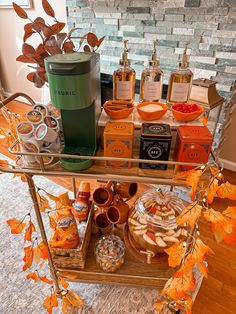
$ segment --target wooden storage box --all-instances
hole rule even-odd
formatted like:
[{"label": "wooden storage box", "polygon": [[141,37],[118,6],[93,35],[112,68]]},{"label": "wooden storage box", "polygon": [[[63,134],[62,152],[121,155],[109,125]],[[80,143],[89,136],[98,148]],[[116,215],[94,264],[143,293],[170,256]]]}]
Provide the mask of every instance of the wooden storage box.
[{"label": "wooden storage box", "polygon": [[78,248],[72,249],[54,248],[50,248],[50,249],[55,266],[60,269],[66,268],[75,269],[84,269],[86,261],[89,243],[90,241],[92,225],[92,219],[94,207],[95,206],[91,205],[91,209],[88,216],[87,225],[84,238],[83,239],[82,243]]}]

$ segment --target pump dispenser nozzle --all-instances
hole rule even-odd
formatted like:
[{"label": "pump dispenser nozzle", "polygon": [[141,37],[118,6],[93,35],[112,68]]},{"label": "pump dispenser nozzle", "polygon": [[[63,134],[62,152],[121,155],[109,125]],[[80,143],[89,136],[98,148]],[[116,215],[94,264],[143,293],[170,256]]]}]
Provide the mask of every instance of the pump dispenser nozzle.
[{"label": "pump dispenser nozzle", "polygon": [[151,60],[149,61],[149,65],[152,66],[158,66],[159,64],[159,60],[157,60],[157,53],[156,49],[158,41],[156,40],[154,40],[153,43],[153,51]]},{"label": "pump dispenser nozzle", "polygon": [[189,43],[190,42],[185,42],[185,46],[184,51],[182,56],[182,60],[183,61],[179,62],[179,66],[182,68],[188,68],[189,66],[189,56],[187,55],[187,51]]},{"label": "pump dispenser nozzle", "polygon": [[124,40],[123,43],[124,41],[124,50],[122,54],[122,59],[120,59],[120,65],[125,66],[129,66],[130,64],[130,60],[128,58],[128,51],[129,51],[127,47],[128,40]]}]

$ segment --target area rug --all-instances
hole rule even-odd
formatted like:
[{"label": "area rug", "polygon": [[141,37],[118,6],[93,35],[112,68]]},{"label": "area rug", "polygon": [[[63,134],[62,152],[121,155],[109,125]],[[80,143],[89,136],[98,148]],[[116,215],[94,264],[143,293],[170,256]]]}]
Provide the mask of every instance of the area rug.
[{"label": "area rug", "polygon": [[[32,203],[26,183],[22,183],[19,177],[13,178],[13,174],[2,174],[0,177],[0,224],[1,228],[0,237],[0,247],[1,251],[0,258],[1,271],[0,290],[0,314],[41,314],[45,312],[42,306],[44,297],[50,293],[49,285],[40,282],[34,283],[25,278],[25,274],[22,270],[23,246],[23,235],[11,235],[9,228],[6,224],[6,220],[15,217],[19,219],[27,213],[31,209],[33,220],[36,224]],[[158,296],[158,292],[156,289],[144,288],[133,288],[113,285],[74,283],[70,284],[71,289],[80,294],[84,300],[85,306],[77,313],[86,314],[153,314],[154,303]],[[35,179],[36,184],[50,193],[55,194],[66,190],[43,177],[37,176]],[[50,277],[50,273],[49,268],[45,266],[43,273]],[[46,216],[44,220],[47,232],[49,232],[48,218]],[[58,314],[62,312],[58,309],[52,312]],[[200,282],[197,289],[199,291]]]}]

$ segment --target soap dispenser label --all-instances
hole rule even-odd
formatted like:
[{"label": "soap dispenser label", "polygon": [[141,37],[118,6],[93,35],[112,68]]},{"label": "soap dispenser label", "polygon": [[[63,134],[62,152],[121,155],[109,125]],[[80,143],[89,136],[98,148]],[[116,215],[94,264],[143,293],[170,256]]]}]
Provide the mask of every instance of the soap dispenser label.
[{"label": "soap dispenser label", "polygon": [[148,101],[158,100],[161,99],[161,82],[158,82],[148,81],[144,83],[144,93],[143,98]]},{"label": "soap dispenser label", "polygon": [[190,85],[190,83],[179,83],[173,82],[171,94],[170,99],[172,101],[180,102],[184,102],[188,100],[188,96]]},{"label": "soap dispenser label", "polygon": [[132,99],[132,81],[117,81],[117,99],[125,100],[128,99]]}]

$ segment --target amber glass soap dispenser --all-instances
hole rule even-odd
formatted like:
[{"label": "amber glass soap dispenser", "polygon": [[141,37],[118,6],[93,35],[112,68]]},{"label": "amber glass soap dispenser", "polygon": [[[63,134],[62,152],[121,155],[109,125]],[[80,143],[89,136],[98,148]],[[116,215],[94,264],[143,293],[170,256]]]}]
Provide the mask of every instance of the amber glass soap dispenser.
[{"label": "amber glass soap dispenser", "polygon": [[163,80],[163,72],[159,67],[159,62],[157,59],[157,55],[156,51],[157,41],[153,41],[153,51],[151,60],[149,62],[149,67],[144,70],[143,71],[141,76],[140,89],[140,100],[141,102],[146,101],[157,101],[161,99],[162,98]]},{"label": "amber glass soap dispenser", "polygon": [[189,68],[189,64],[188,57],[187,53],[188,43],[185,43],[185,46],[182,58],[182,61],[179,62],[179,69],[172,71],[169,80],[168,90],[167,97],[167,102],[171,104],[178,102],[180,102],[184,103],[188,101],[190,95],[192,84],[193,73],[192,72]]},{"label": "amber glass soap dispenser", "polygon": [[119,100],[134,101],[135,91],[135,84],[136,74],[134,69],[130,67],[130,61],[128,58],[128,50],[127,46],[128,40],[124,40],[124,50],[122,54],[122,59],[120,59],[120,66],[113,74],[113,97],[115,100]]}]

